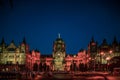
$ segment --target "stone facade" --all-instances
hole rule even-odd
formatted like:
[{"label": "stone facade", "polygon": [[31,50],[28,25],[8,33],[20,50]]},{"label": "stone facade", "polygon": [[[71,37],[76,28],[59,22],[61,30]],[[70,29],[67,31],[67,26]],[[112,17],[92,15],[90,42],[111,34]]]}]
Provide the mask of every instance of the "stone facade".
[{"label": "stone facade", "polygon": [[86,54],[90,54],[91,59],[96,61],[94,62],[96,63],[107,64],[108,60],[109,59],[110,59],[116,56],[120,56],[120,45],[117,40],[115,36],[114,39],[112,43],[110,44],[108,43],[106,39],[102,39],[104,40],[102,42],[99,46],[98,43],[94,41],[94,38],[92,38],[88,46],[88,53]]},{"label": "stone facade", "polygon": [[40,57],[40,52],[37,50],[33,50],[27,53],[26,54],[26,68],[30,69],[28,70],[39,71]]},{"label": "stone facade", "polygon": [[63,71],[65,66],[64,65],[64,59],[66,54],[65,49],[65,44],[61,37],[60,36],[59,34],[58,37],[53,44],[53,70],[60,70],[61,71],[62,70]]},{"label": "stone facade", "polygon": [[[23,39],[22,44],[21,42],[19,46],[16,46],[13,40],[8,46],[5,42],[3,38],[0,45],[0,65],[4,65],[1,69],[7,64],[12,64],[15,66],[17,65],[15,64],[24,65],[28,70],[35,71],[50,71],[48,70],[57,71],[65,71],[63,70],[70,71],[82,71],[89,70],[102,69],[105,64],[105,67],[107,63],[107,66],[110,62],[110,59],[114,58],[112,57],[120,56],[120,42],[119,44],[115,37],[112,43],[110,44],[108,44],[106,39],[104,39],[100,45],[95,41],[93,37],[88,45],[88,49],[86,50],[82,49],[75,54],[74,55],[66,54],[66,48],[65,43],[61,37],[60,38],[60,34],[57,39],[54,41],[53,46],[53,53],[52,51],[51,55],[41,55],[41,53],[37,50],[35,50],[29,51],[29,47],[26,43],[25,39]],[[16,66],[15,68],[17,68]]]},{"label": "stone facade", "polygon": [[28,46],[26,43],[25,38],[21,44],[18,45],[20,46],[16,46],[13,40],[12,40],[10,44],[8,46],[5,42],[3,38],[2,41],[0,45],[0,64],[21,64],[21,65],[25,64],[26,56],[26,52],[28,52],[29,51]]}]

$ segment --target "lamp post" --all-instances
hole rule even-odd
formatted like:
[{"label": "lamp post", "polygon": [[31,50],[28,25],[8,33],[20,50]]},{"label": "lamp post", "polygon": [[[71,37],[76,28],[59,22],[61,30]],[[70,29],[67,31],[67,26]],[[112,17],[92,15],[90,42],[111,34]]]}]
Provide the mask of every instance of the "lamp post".
[{"label": "lamp post", "polygon": [[110,50],[109,52],[111,55],[112,51],[112,50]]}]

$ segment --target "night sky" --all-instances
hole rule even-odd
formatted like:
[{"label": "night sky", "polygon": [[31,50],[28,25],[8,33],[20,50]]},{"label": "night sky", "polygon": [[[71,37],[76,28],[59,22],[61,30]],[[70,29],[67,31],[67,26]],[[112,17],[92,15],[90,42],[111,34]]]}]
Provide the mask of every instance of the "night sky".
[{"label": "night sky", "polygon": [[6,43],[9,44],[13,39],[17,46],[21,41],[22,41],[24,37],[26,38],[26,42],[30,45],[30,49],[35,49],[37,48],[41,53],[42,54],[52,54],[53,41],[58,37],[58,33],[62,34],[61,35],[61,38],[65,41],[66,45],[66,51],[68,54],[73,53],[71,54],[76,54],[81,48],[86,49],[87,49],[88,44],[90,41],[92,36],[94,36],[94,40],[98,41],[98,44],[101,44],[103,39],[106,38],[109,44],[113,41],[114,36],[116,36],[118,41],[120,42],[120,1],[118,0],[0,0],[0,40],[4,37]]}]

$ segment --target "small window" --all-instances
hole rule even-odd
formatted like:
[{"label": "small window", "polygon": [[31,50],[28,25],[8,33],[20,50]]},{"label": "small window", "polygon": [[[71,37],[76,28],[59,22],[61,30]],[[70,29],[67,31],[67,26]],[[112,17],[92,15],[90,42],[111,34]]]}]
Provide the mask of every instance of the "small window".
[{"label": "small window", "polygon": [[9,58],[14,58],[14,56],[12,55],[10,55]]},{"label": "small window", "polygon": [[5,55],[4,58],[7,58],[7,55]]},{"label": "small window", "polygon": [[22,53],[25,53],[25,51],[22,51]]}]

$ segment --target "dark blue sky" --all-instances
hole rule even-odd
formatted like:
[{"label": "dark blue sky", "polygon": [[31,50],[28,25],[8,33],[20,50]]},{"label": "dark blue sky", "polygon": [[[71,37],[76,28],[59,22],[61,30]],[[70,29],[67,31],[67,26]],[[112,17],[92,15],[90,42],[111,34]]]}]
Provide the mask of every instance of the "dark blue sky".
[{"label": "dark blue sky", "polygon": [[66,52],[69,53],[76,53],[82,48],[87,49],[87,46],[90,41],[92,36],[94,36],[94,39],[98,41],[99,44],[101,44],[103,39],[106,38],[109,43],[111,43],[115,35],[116,35],[118,41],[120,41],[120,4],[119,0],[11,0],[12,4],[9,3],[9,0],[0,0],[0,38],[1,40],[4,35],[4,39],[8,45],[13,39],[18,46],[18,43],[22,41],[23,37],[26,37],[26,40],[28,44],[29,44],[31,49],[35,49],[35,48],[39,49],[42,54],[51,54],[52,52],[53,41],[57,38],[57,34],[60,33],[62,37],[66,44]]}]

